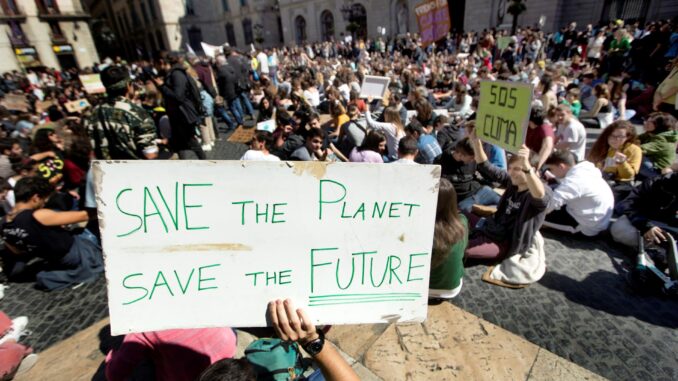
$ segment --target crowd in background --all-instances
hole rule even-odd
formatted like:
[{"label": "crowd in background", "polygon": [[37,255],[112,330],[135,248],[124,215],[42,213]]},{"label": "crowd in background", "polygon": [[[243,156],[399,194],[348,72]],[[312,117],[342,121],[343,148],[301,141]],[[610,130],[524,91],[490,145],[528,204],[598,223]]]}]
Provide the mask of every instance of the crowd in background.
[{"label": "crowd in background", "polygon": [[[255,129],[242,160],[350,161],[398,165],[439,164],[442,170],[432,255],[430,297],[452,298],[462,290],[465,261],[484,261],[490,266],[483,280],[501,286],[519,288],[540,280],[545,270],[544,244],[540,231],[543,227],[588,237],[610,237],[635,253],[641,240],[656,247],[655,265],[675,277],[668,251],[660,248],[678,232],[678,178],[676,160],[678,101],[678,22],[665,20],[628,24],[618,20],[597,27],[571,24],[549,34],[532,27],[519,28],[515,34],[495,30],[455,34],[424,47],[416,34],[387,39],[338,41],[239,52],[226,45],[212,57],[171,51],[158,59],[133,62],[107,58],[97,67],[63,71],[46,68],[4,74],[0,86],[0,169],[2,200],[3,273],[9,281],[33,277],[40,288],[56,290],[96,278],[103,270],[90,163],[92,159],[136,160],[205,159],[222,135],[237,129]],[[483,79],[522,82],[533,86],[533,99],[525,145],[513,154],[477,138],[475,118]],[[366,75],[389,77],[390,83],[382,99],[361,98],[361,86]],[[98,73],[107,93],[89,94],[79,80],[79,75]],[[587,128],[602,129],[592,146],[587,148]],[[257,129],[257,124],[274,121],[273,131]],[[25,105],[6,102],[18,96],[25,96]],[[86,105],[73,109],[72,102]]]}]

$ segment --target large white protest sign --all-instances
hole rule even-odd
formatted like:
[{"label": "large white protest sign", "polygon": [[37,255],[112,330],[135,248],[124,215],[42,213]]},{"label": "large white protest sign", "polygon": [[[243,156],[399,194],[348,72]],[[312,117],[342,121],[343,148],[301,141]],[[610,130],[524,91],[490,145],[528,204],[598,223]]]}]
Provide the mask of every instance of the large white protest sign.
[{"label": "large white protest sign", "polygon": [[205,43],[206,42],[201,42],[201,46],[206,56],[214,59],[219,52],[220,52],[221,48],[220,46],[216,46]]},{"label": "large white protest sign", "polygon": [[112,334],[166,329],[226,326],[264,326],[267,302],[279,298],[291,298],[297,306],[305,308],[318,324],[374,323],[400,321],[422,321],[426,318],[430,259],[440,171],[440,166],[411,166],[347,163],[212,161],[178,162],[166,161],[98,162],[93,163],[96,193],[106,268]]},{"label": "large white protest sign", "polygon": [[383,98],[386,91],[390,82],[390,78],[387,77],[373,76],[366,75],[362,83],[360,97],[365,98],[372,97],[376,99],[380,99]]}]

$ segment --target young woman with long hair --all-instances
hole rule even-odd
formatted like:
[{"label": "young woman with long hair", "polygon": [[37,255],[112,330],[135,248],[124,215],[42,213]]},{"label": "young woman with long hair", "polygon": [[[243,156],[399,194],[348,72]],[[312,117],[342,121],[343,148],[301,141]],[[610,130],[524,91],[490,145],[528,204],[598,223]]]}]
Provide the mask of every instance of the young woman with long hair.
[{"label": "young woman with long hair", "polygon": [[458,211],[456,192],[451,182],[441,177],[439,189],[434,231],[429,288],[429,297],[444,298],[453,298],[461,291],[464,272],[463,263],[464,252],[468,243],[468,222],[465,216]]},{"label": "young woman with long hair", "polygon": [[[397,152],[400,139],[405,136],[404,127],[400,117],[400,113],[393,107],[389,106],[384,111],[384,122],[378,122],[372,119],[369,109],[365,112],[368,127],[372,129],[384,132],[387,138],[387,146],[388,152],[387,154],[389,161],[393,161],[397,159]],[[367,102],[371,104],[371,99]]]}]

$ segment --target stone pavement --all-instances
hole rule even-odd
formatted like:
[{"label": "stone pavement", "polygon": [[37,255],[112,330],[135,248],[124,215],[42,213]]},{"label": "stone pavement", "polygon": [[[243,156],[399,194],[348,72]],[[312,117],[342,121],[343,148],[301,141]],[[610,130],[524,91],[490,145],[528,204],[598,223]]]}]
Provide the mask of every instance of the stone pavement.
[{"label": "stone pavement", "polygon": [[[609,238],[594,239],[570,236],[544,231],[547,253],[547,273],[539,283],[522,290],[509,290],[486,284],[479,279],[486,267],[478,266],[467,268],[462,293],[452,302],[455,306],[526,339],[535,344],[604,377],[614,380],[678,380],[678,301],[656,297],[642,297],[632,294],[626,287],[623,279],[624,257],[619,247],[609,243]],[[0,304],[0,309],[12,316],[27,315],[30,319],[29,328],[34,333],[24,340],[40,352],[107,317],[105,281],[100,279],[94,283],[83,285],[74,290],[45,293],[34,290],[31,284],[11,284]],[[228,159],[240,157],[247,147],[227,143],[222,140],[209,155],[211,159]],[[347,353],[355,353],[358,361],[363,361],[365,352],[352,352],[340,343]],[[376,335],[381,336],[380,328],[372,325]],[[103,332],[95,332],[105,340],[109,340]]]}]

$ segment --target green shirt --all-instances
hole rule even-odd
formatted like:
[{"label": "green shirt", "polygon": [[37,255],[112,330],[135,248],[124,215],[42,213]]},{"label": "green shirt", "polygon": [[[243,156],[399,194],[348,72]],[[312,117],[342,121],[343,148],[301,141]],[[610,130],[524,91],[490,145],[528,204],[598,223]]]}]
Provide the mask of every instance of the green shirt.
[{"label": "green shirt", "polygon": [[[468,234],[464,234],[463,239],[451,246],[450,251],[444,262],[436,267],[431,269],[429,285],[429,289],[448,290],[452,290],[459,286],[464,273],[463,260],[464,253],[468,243]],[[468,232],[468,221],[464,215],[460,213],[459,218],[466,231]]]}]

